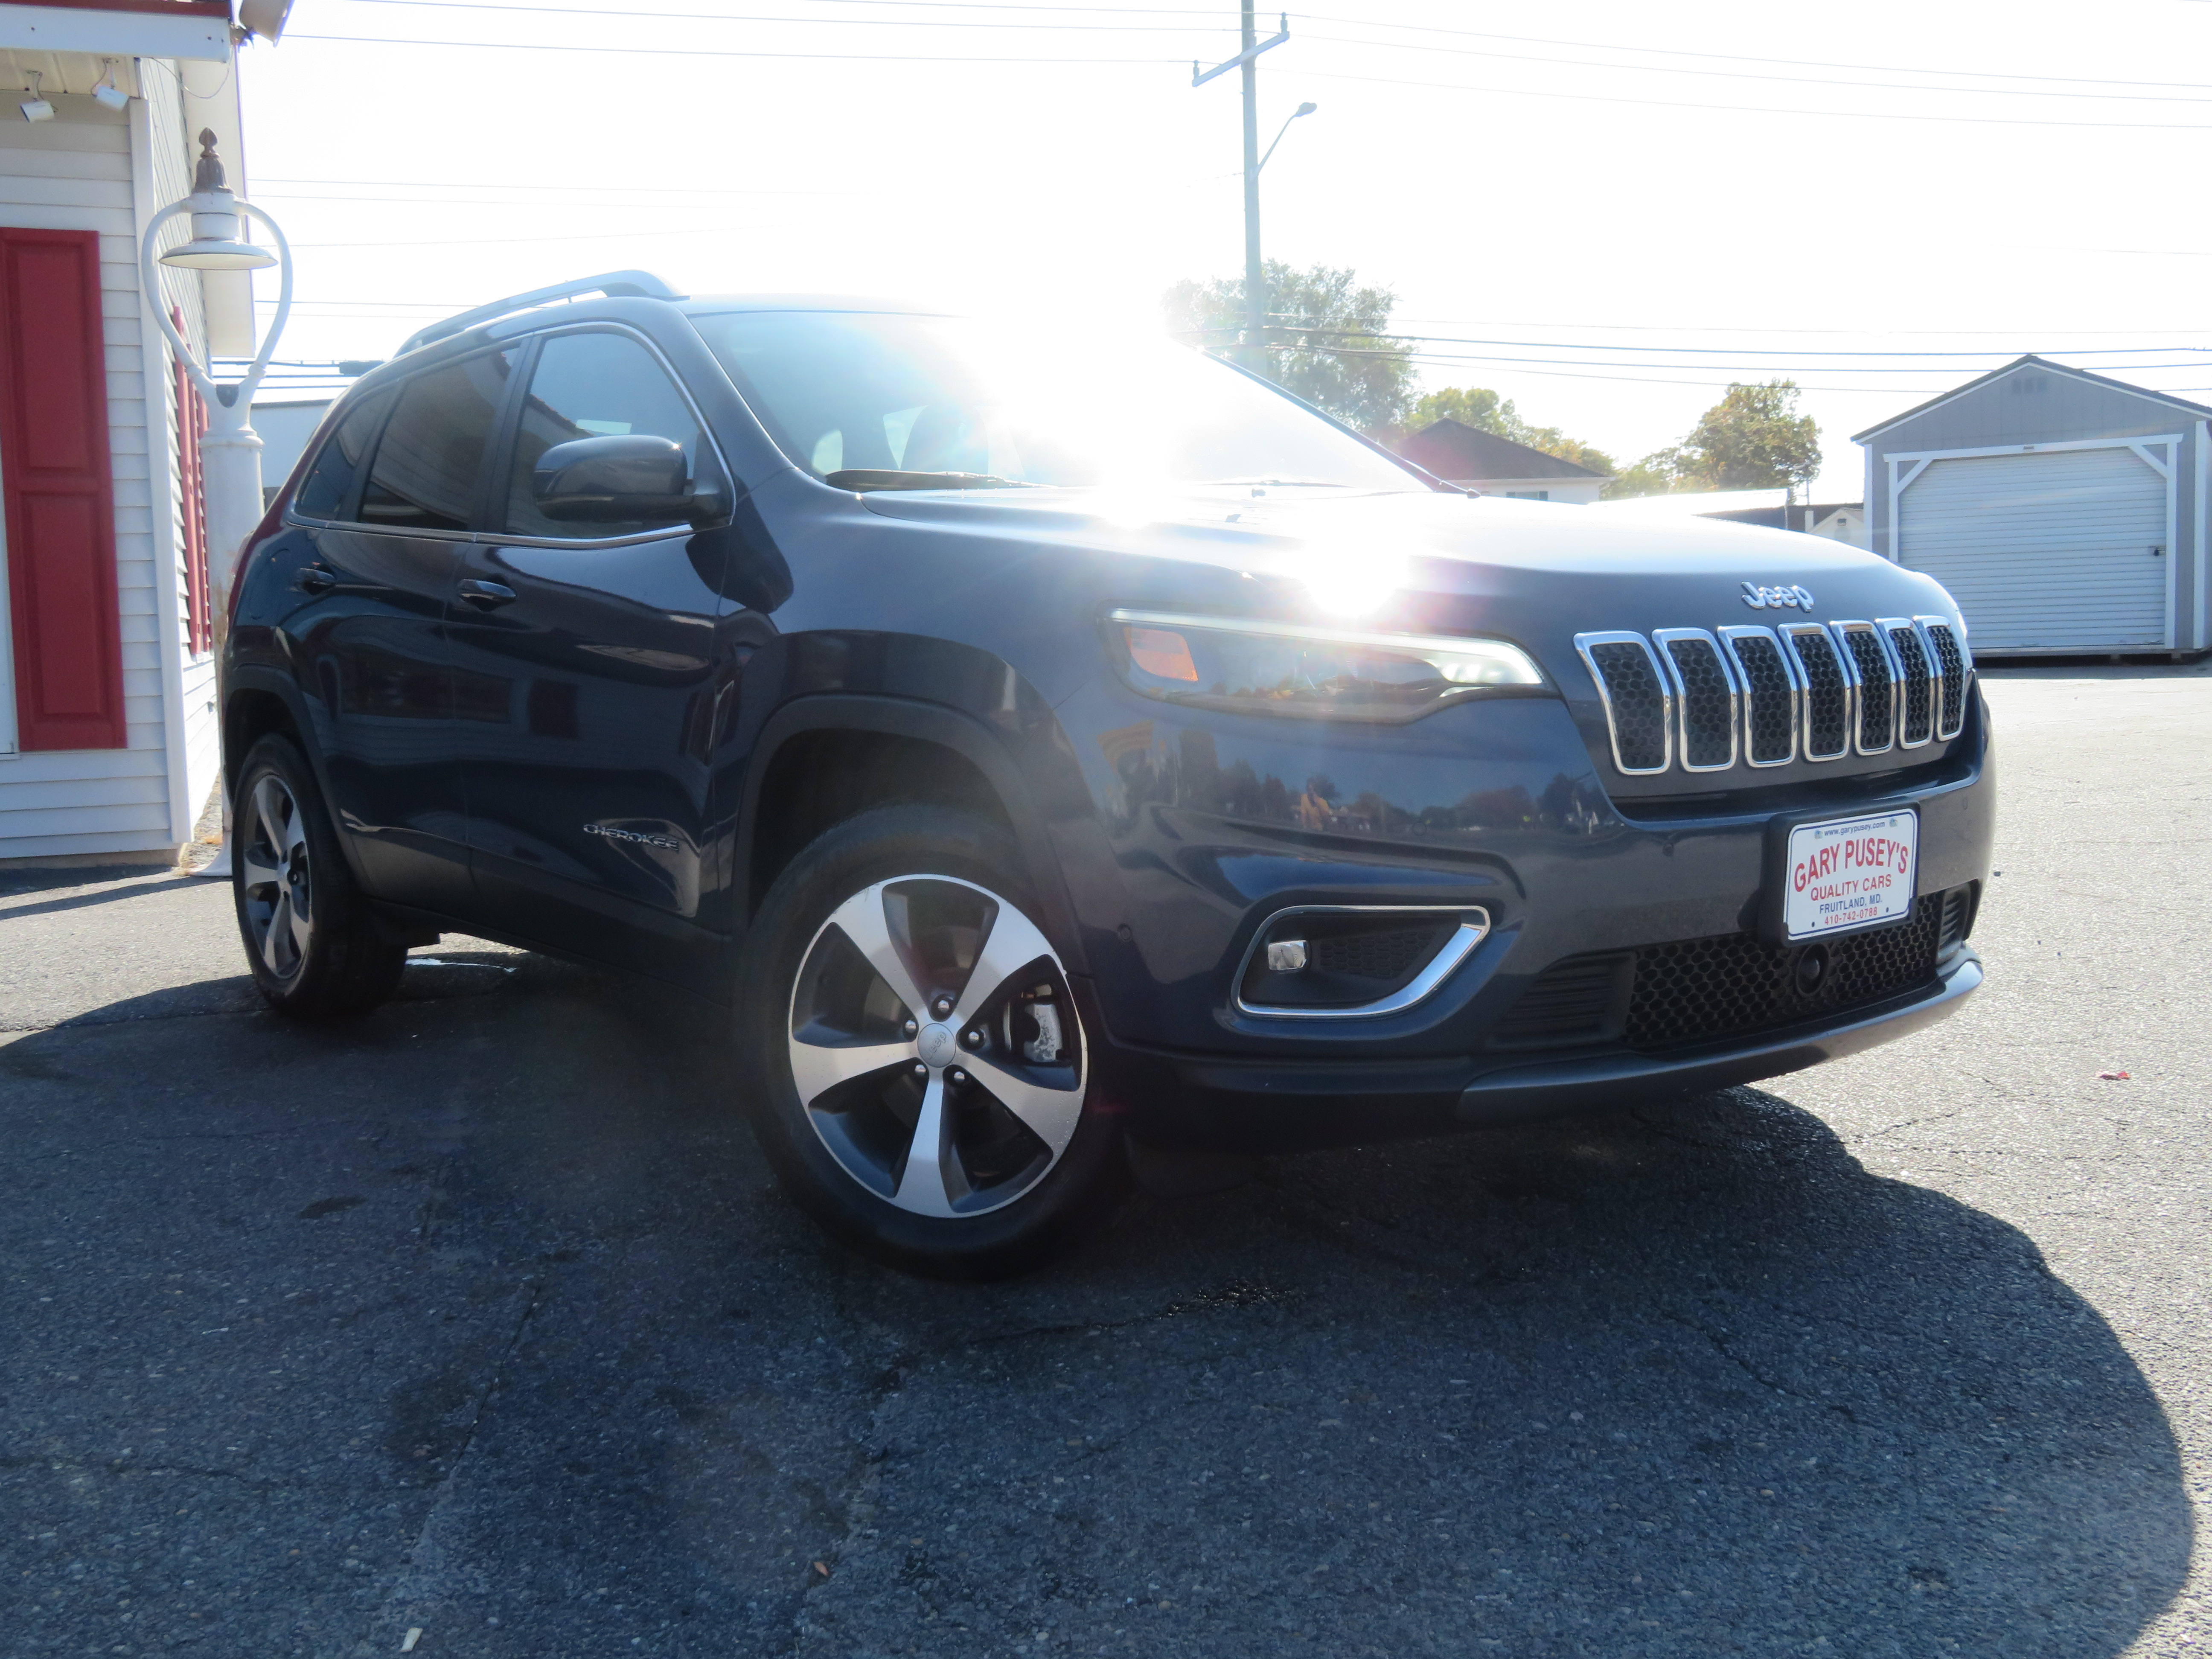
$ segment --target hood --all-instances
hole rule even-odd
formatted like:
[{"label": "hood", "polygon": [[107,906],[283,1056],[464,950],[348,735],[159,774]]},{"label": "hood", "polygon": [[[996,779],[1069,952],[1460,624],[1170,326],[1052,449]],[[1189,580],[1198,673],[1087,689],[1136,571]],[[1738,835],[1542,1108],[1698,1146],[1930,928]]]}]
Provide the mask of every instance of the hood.
[{"label": "hood", "polygon": [[[1746,605],[1744,588],[1809,592],[1817,619],[1882,614],[1956,614],[1940,584],[1867,552],[1808,534],[1705,519],[1652,522],[1591,512],[1577,506],[1425,491],[1357,495],[1318,489],[1209,487],[1123,499],[1075,489],[872,493],[862,499],[871,513],[983,534],[1188,562],[1313,585],[1329,611],[1357,600],[1360,611],[1381,616],[1424,595],[1587,602],[1591,611],[1580,629],[1718,625],[1774,619],[1775,605]],[[1638,619],[1648,605],[1661,612]]]}]

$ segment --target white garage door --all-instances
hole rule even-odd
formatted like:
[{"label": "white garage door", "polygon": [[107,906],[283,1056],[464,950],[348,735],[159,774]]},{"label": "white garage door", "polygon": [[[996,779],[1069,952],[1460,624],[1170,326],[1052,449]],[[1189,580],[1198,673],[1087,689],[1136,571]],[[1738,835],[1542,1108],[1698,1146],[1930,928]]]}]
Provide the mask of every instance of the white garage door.
[{"label": "white garage door", "polygon": [[2031,648],[2112,649],[2164,644],[2166,612],[2167,481],[2127,447],[1935,460],[1905,489],[1901,502],[1901,563],[1941,580],[1962,608],[1974,651]]}]

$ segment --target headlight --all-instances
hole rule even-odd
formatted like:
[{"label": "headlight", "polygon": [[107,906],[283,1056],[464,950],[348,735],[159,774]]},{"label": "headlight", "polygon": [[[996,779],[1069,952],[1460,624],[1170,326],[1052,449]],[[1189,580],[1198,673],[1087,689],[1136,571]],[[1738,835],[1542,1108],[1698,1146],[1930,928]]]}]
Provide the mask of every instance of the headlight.
[{"label": "headlight", "polygon": [[1349,631],[1255,620],[1117,611],[1109,614],[1109,640],[1123,677],[1134,690],[1164,701],[1226,710],[1314,719],[1403,724],[1453,702],[1481,696],[1548,695],[1541,673],[1524,651],[1504,641]]}]

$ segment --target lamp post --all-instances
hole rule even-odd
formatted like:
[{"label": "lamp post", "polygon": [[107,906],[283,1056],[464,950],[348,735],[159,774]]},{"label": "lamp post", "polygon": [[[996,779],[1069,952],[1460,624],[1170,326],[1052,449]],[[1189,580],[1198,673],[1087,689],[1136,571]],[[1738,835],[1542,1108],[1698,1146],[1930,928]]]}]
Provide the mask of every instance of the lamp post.
[{"label": "lamp post", "polygon": [[[227,631],[230,580],[237,553],[263,516],[260,441],[250,424],[251,404],[288,319],[293,291],[293,264],[283,230],[265,211],[240,199],[228,188],[212,131],[202,131],[192,193],[156,212],[146,228],[141,247],[140,275],[146,301],[177,357],[207,398],[210,428],[200,438],[204,477],[204,502],[214,636],[219,647]],[[228,270],[280,267],[280,290],[276,313],[244,378],[235,383],[218,383],[171,320],[160,298],[156,262],[184,270]],[[159,233],[172,219],[190,214],[192,240],[157,254]],[[231,874],[227,792],[224,803],[225,837],[222,851],[200,873],[212,878]],[[256,216],[277,245],[274,254],[244,239],[245,217]]]},{"label": "lamp post", "polygon": [[1301,103],[1286,119],[1263,155],[1260,159],[1256,171],[1263,169],[1286,133],[1289,126],[1297,119],[1316,112],[1318,105],[1311,100]]}]

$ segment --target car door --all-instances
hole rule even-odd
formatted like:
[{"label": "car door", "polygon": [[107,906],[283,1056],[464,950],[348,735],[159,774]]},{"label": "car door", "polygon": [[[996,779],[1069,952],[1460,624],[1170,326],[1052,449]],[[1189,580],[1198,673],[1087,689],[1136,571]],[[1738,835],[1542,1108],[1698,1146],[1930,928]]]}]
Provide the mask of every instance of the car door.
[{"label": "car door", "polygon": [[293,625],[299,672],[316,710],[316,739],[334,819],[347,836],[368,890],[386,898],[453,915],[466,914],[471,895],[446,609],[480,491],[491,433],[516,359],[513,351],[481,353],[410,378],[392,392],[374,396],[339,422],[295,500],[313,554],[293,578],[313,607]]},{"label": "car door", "polygon": [[479,896],[497,926],[519,936],[684,979],[711,945],[698,925],[702,890],[709,877],[708,763],[718,700],[730,682],[715,629],[723,538],[662,522],[562,522],[541,511],[532,490],[533,464],[548,447],[595,435],[649,434],[681,444],[690,478],[720,481],[723,469],[702,420],[657,354],[641,337],[616,328],[591,328],[544,336],[536,346],[526,392],[510,420],[486,531],[465,551],[452,629],[470,843]]}]

